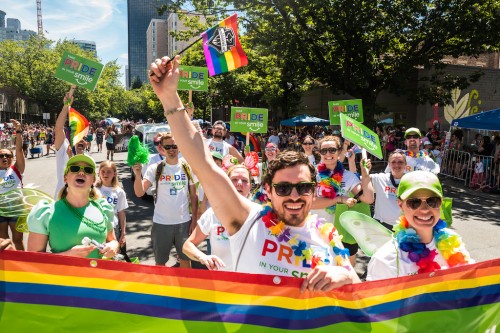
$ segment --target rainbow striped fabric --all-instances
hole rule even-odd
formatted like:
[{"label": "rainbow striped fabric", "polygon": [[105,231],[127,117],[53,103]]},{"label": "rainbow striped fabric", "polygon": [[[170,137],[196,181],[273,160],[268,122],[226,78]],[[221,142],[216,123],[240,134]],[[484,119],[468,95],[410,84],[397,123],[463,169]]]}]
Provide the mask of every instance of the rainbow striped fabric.
[{"label": "rainbow striped fabric", "polygon": [[300,279],[270,276],[158,267],[27,252],[3,251],[0,255],[0,326],[3,332],[159,332],[167,330],[173,332],[334,332],[492,332],[492,328],[500,323],[500,259],[493,260],[433,273],[383,281],[378,281],[346,286],[331,292],[299,293]]},{"label": "rainbow striped fabric", "polygon": [[248,64],[248,60],[239,40],[238,33],[238,27],[237,14],[234,14],[227,18],[215,26],[202,33],[203,44],[204,52],[210,77],[216,75],[230,71]]},{"label": "rainbow striped fabric", "polygon": [[89,123],[87,119],[81,114],[76,110],[70,107],[69,108],[69,114],[70,136],[70,142],[71,146],[73,146],[87,136],[89,129]]}]

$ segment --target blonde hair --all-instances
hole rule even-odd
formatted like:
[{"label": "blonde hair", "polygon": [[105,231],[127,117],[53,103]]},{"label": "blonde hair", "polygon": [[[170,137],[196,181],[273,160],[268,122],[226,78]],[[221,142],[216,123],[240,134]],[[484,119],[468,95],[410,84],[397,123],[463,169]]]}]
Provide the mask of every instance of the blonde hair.
[{"label": "blonde hair", "polygon": [[118,187],[119,185],[117,169],[116,164],[112,161],[106,160],[102,162],[101,162],[99,166],[99,176],[96,183],[96,187],[99,188],[103,186],[102,180],[100,178],[100,171],[101,169],[106,167],[111,168],[114,172],[114,176],[111,182],[111,186],[114,188]]},{"label": "blonde hair", "polygon": [[333,136],[333,135],[331,136],[325,136],[324,138],[320,139],[318,144],[318,148],[321,149],[323,143],[326,142],[332,141],[336,143],[337,147],[337,148],[340,152],[342,149],[342,144],[340,138],[337,136]]},{"label": "blonde hair", "polygon": [[236,169],[243,169],[247,171],[249,179],[250,180],[252,179],[250,171],[242,164],[235,164],[237,165],[233,165],[227,169],[226,174],[230,177],[232,172]]},{"label": "blonde hair", "polygon": [[[101,197],[101,193],[100,192],[97,188],[92,185],[89,194],[89,199],[92,200],[96,200],[100,198]],[[58,200],[66,198],[68,193],[67,186],[68,188],[67,182],[64,187],[59,191],[57,196]]]}]

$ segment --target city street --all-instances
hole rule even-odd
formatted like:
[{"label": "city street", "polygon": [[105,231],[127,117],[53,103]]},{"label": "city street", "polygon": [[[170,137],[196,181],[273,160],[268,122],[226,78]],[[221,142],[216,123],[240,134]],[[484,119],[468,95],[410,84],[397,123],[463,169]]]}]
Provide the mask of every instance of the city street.
[{"label": "city street", "polygon": [[[460,184],[446,178],[443,182],[445,190],[445,195],[453,198],[453,228],[462,236],[468,250],[476,261],[481,261],[500,257],[500,246],[498,246],[498,233],[500,229],[500,210],[499,197],[462,189]],[[126,164],[127,152],[114,154],[118,169],[120,181],[127,194],[129,207],[126,211],[127,217],[127,245],[129,256],[139,257],[141,264],[154,264],[154,261],[150,239],[150,230],[152,222],[153,208],[153,200],[144,200],[140,198],[136,198],[133,192],[133,184],[131,180],[129,168]],[[25,186],[36,188],[53,196],[56,180],[55,175],[56,165],[55,154],[48,157],[43,157],[27,160],[24,182]],[[356,270],[361,274],[365,271],[368,257],[359,256]],[[98,164],[106,158],[105,153],[94,152],[95,145],[91,154]],[[175,262],[171,261],[167,264],[171,265]]]}]

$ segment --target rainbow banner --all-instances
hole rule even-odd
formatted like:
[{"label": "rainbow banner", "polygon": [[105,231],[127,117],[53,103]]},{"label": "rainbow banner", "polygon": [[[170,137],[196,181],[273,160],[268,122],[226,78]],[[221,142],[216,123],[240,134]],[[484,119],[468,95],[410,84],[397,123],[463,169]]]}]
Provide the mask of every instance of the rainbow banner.
[{"label": "rainbow banner", "polygon": [[301,280],[295,278],[137,265],[117,262],[29,252],[3,251],[0,255],[0,326],[2,332],[159,332],[167,330],[173,332],[305,332],[494,332],[496,326],[500,326],[500,259],[483,262],[428,274],[345,286],[332,292],[299,292]]},{"label": "rainbow banner", "polygon": [[238,33],[238,27],[237,14],[234,14],[227,18],[215,26],[202,33],[203,44],[204,52],[210,77],[216,75],[230,71],[248,64],[248,60],[239,40]]},{"label": "rainbow banner", "polygon": [[69,108],[69,114],[70,136],[70,140],[71,146],[73,146],[80,141],[86,137],[89,130],[89,123],[87,119],[81,114],[76,110],[70,107]]}]

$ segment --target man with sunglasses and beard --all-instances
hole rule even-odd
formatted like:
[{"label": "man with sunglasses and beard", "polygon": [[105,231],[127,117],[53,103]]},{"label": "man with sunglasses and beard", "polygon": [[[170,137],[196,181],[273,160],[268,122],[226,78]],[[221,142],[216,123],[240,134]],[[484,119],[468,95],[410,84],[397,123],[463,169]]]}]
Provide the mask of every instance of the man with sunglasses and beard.
[{"label": "man with sunglasses and beard", "polygon": [[157,59],[150,66],[150,80],[153,88],[162,103],[168,121],[186,160],[190,163],[204,188],[215,214],[230,236],[230,244],[234,270],[238,272],[266,274],[303,278],[301,291],[326,291],[360,281],[353,269],[341,244],[340,238],[331,224],[323,224],[310,212],[316,181],[316,171],[304,154],[292,151],[282,153],[270,163],[264,183],[271,205],[264,207],[253,203],[239,194],[221,169],[215,164],[206,146],[202,144],[202,137],[193,126],[177,93],[177,87],[179,76],[179,59],[177,55],[171,63],[168,57]]},{"label": "man with sunglasses and beard", "polygon": [[141,198],[154,183],[156,188],[154,213],[151,234],[156,265],[163,266],[167,263],[171,249],[175,245],[180,261],[180,268],[190,268],[190,259],[182,251],[183,244],[188,238],[192,230],[196,227],[198,203],[196,188],[189,165],[179,158],[179,151],[175,139],[169,132],[161,136],[161,144],[166,153],[165,160],[149,166],[142,180],[141,174],[142,164],[137,164],[132,168],[135,174],[134,193]]},{"label": "man with sunglasses and beard", "polygon": [[[57,183],[54,198],[57,198],[58,193],[64,187],[64,173],[66,164],[70,157],[68,154],[70,148],[70,144],[66,137],[64,129],[67,118],[68,118],[69,110],[73,101],[73,97],[71,91],[65,94],[63,107],[56,121],[54,132],[55,137],[54,144],[56,152],[56,163]],[[74,145],[74,148],[76,155],[85,154],[85,149],[88,143],[83,139]]]},{"label": "man with sunglasses and beard", "polygon": [[[406,172],[417,171],[415,170],[427,171],[431,172],[437,175],[440,171],[440,166],[429,156],[428,152],[424,149],[420,150],[422,134],[419,129],[413,127],[406,130],[404,136],[407,149],[405,152],[406,160]],[[385,170],[386,174],[390,172],[389,165]]]},{"label": "man with sunglasses and beard", "polygon": [[212,129],[212,133],[213,137],[205,141],[206,145],[208,146],[210,151],[216,151],[220,153],[223,157],[229,154],[237,158],[240,164],[244,161],[242,156],[235,147],[224,141],[224,138],[226,134],[226,126],[222,119],[214,122]]},{"label": "man with sunglasses and beard", "polygon": [[404,175],[401,179],[397,191],[399,208],[402,212],[399,222],[394,228],[395,232],[394,238],[378,249],[371,259],[368,266],[367,280],[377,280],[426,273],[461,265],[474,263],[466,249],[459,235],[447,228],[447,223],[440,219],[440,210],[443,194],[442,187],[436,175],[426,171],[415,171]]}]

